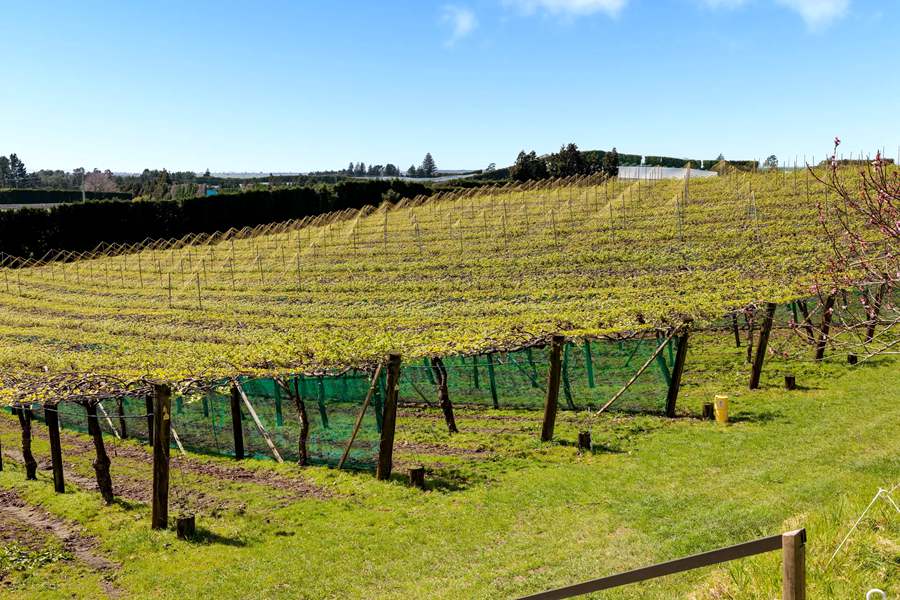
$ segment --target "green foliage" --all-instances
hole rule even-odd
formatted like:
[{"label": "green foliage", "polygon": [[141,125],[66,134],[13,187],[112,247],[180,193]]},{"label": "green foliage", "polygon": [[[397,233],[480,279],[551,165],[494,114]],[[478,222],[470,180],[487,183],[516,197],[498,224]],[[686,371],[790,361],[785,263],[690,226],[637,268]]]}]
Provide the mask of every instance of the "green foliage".
[{"label": "green foliage", "polygon": [[[0,205],[7,204],[49,204],[82,202],[82,192],[78,190],[20,189],[0,189]],[[103,192],[87,191],[84,196],[88,200],[129,200],[133,198],[132,194],[125,192]]]},{"label": "green foliage", "polygon": [[71,559],[71,554],[58,547],[47,547],[40,549],[31,549],[16,543],[10,544],[0,544],[0,579],[14,571],[27,572],[36,570],[46,565],[59,561]]},{"label": "green foliage", "polygon": [[548,173],[547,162],[542,158],[538,158],[534,150],[528,153],[521,151],[518,156],[515,163],[509,170],[509,175],[513,180],[522,182],[532,180],[538,180],[548,178]]}]

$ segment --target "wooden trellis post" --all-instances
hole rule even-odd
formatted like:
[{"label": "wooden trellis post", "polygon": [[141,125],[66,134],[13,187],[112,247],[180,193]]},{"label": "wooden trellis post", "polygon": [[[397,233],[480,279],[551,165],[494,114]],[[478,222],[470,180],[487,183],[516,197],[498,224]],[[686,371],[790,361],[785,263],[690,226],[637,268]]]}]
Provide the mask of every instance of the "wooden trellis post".
[{"label": "wooden trellis post", "polygon": [[168,385],[158,384],[154,386],[153,402],[154,406],[154,427],[155,431],[153,449],[153,469],[152,512],[151,525],[152,529],[167,529],[168,521],[169,463],[169,456],[171,417],[171,390]]},{"label": "wooden trellis post", "polygon": [[755,354],[751,372],[751,377],[749,386],[751,390],[759,388],[759,383],[767,349],[767,346],[774,320],[774,315],[777,305],[771,302],[767,304],[766,311],[764,315],[757,349]]},{"label": "wooden trellis post", "polygon": [[782,600],[806,600],[806,577],[805,554],[806,533],[805,528],[783,534],[782,539],[783,585]]},{"label": "wooden trellis post", "polygon": [[234,449],[235,459],[240,460],[244,458],[244,446],[241,409],[241,400],[240,393],[236,385],[232,385],[231,389],[230,402],[234,443]]},{"label": "wooden trellis post", "polygon": [[148,432],[148,445],[152,446],[154,437],[154,407],[152,395],[146,395],[145,400],[146,416]]},{"label": "wooden trellis post", "polygon": [[387,368],[387,386],[383,412],[382,427],[376,476],[377,480],[386,480],[390,478],[392,467],[392,458],[396,420],[401,360],[401,356],[397,354],[392,354],[388,357]]},{"label": "wooden trellis post", "polygon": [[545,402],[543,423],[542,427],[541,440],[545,442],[550,441],[553,437],[556,416],[558,408],[558,399],[561,380],[561,375],[562,365],[561,356],[565,338],[560,335],[554,335],[551,341],[547,391]]},{"label": "wooden trellis post", "polygon": [[685,327],[682,331],[679,337],[675,360],[672,370],[667,396],[665,414],[670,418],[675,416],[675,409],[681,385],[681,381],[686,359],[688,346],[689,328]]},{"label": "wooden trellis post", "polygon": [[44,406],[44,419],[48,429],[48,434],[50,445],[52,467],[54,483],[54,490],[58,493],[64,493],[65,489],[63,468],[61,450],[61,445],[59,425],[59,403]]}]

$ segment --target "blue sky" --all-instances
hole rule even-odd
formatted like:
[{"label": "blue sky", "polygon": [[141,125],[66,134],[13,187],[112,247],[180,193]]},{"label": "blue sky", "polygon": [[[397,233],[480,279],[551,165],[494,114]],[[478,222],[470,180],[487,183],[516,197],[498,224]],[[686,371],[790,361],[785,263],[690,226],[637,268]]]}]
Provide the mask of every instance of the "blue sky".
[{"label": "blue sky", "polygon": [[846,152],[884,147],[892,157],[900,143],[900,79],[895,70],[900,3],[851,0],[491,0],[364,2],[34,2],[3,2],[0,41],[6,74],[0,81],[0,155],[16,151],[31,169],[84,167],[131,171],[149,168],[226,171],[301,171],[344,167],[350,160],[409,166],[430,150],[441,168],[474,168],[511,163],[520,149],[549,152],[572,140],[584,149],[616,146],[623,152],[693,157],[766,158],[825,154],[834,135],[841,135]]}]

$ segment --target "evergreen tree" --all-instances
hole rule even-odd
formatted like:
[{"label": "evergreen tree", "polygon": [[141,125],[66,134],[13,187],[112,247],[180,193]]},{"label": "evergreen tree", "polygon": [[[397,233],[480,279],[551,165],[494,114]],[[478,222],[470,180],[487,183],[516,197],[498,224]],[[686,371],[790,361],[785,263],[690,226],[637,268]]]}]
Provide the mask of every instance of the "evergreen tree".
[{"label": "evergreen tree", "polygon": [[384,175],[387,177],[398,177],[400,174],[399,170],[394,164],[388,163],[384,169]]},{"label": "evergreen tree", "polygon": [[355,170],[355,166],[353,162],[351,160],[348,167],[345,172],[347,175],[351,176],[354,174]]},{"label": "evergreen tree", "polygon": [[548,172],[546,162],[542,159],[538,157],[534,151],[527,153],[521,151],[517,157],[515,164],[510,168],[510,175],[514,180],[521,181],[536,180],[548,178]]},{"label": "evergreen tree", "polygon": [[576,144],[571,143],[562,147],[558,153],[551,155],[549,162],[549,169],[551,174],[556,177],[567,177],[586,173],[586,163]]},{"label": "evergreen tree", "polygon": [[0,187],[5,187],[9,185],[10,175],[10,163],[9,159],[5,156],[0,156]]},{"label": "evergreen tree", "polygon": [[602,172],[608,177],[614,177],[618,176],[619,168],[619,156],[615,146],[612,150],[604,155],[602,163]]},{"label": "evergreen tree", "polygon": [[407,176],[410,177],[416,177],[417,175],[417,170],[415,166],[416,165],[410,165],[410,166],[407,171]]},{"label": "evergreen tree", "polygon": [[10,176],[13,187],[23,187],[27,181],[27,171],[23,162],[19,159],[15,153],[9,155],[9,164]]},{"label": "evergreen tree", "polygon": [[430,153],[426,153],[420,168],[420,171],[423,177],[434,177],[436,173],[437,169],[434,159]]}]

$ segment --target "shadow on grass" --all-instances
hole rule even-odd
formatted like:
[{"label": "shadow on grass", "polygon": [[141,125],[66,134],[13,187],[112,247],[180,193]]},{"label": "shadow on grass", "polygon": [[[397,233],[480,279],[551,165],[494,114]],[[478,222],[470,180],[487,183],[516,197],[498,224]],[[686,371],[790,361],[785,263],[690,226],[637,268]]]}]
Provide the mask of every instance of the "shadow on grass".
[{"label": "shadow on grass", "polygon": [[[618,447],[606,445],[602,443],[594,442],[590,450],[580,449],[580,452],[594,454],[620,454],[626,452]],[[560,446],[577,448],[577,443],[566,439],[553,440]]]},{"label": "shadow on grass", "polygon": [[769,423],[783,420],[783,413],[774,411],[763,411],[758,413],[739,413],[729,417],[729,421],[735,423]]},{"label": "shadow on grass", "polygon": [[201,527],[197,527],[194,535],[188,542],[201,545],[221,545],[235,547],[246,547],[246,542],[237,538],[232,538],[220,535],[207,529]]}]

